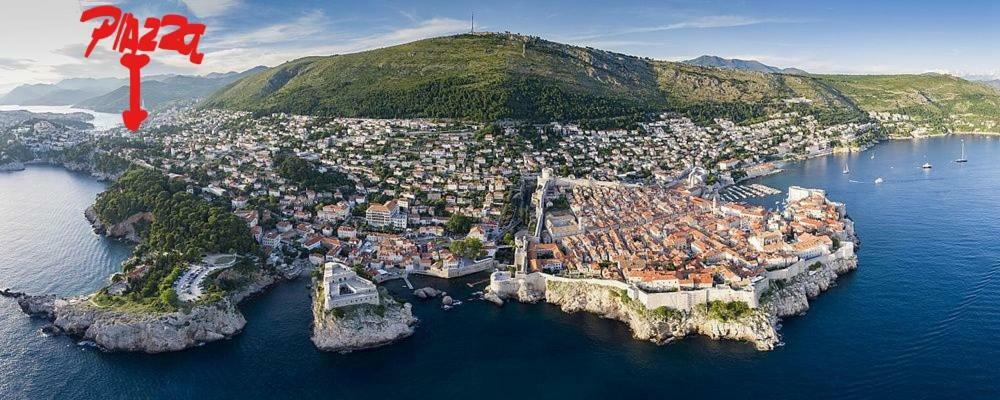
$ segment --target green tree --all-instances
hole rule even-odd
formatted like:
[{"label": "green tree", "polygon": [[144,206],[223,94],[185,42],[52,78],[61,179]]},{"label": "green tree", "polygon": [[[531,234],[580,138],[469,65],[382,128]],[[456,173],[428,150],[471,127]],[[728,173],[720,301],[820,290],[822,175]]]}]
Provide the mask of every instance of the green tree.
[{"label": "green tree", "polygon": [[474,223],[476,223],[476,219],[466,216],[458,214],[453,214],[445,224],[445,230],[450,233],[455,234],[464,234],[468,232]]},{"label": "green tree", "polygon": [[449,245],[449,250],[453,253],[462,257],[472,259],[479,258],[483,252],[483,244],[479,239],[473,238],[465,238],[467,239],[453,241]]}]

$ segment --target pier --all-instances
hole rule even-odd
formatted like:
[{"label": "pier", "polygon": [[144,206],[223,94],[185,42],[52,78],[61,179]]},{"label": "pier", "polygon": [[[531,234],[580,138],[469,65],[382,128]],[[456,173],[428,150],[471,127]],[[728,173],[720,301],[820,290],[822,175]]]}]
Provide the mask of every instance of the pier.
[{"label": "pier", "polygon": [[406,286],[409,290],[413,290],[414,288],[412,284],[408,279],[408,275],[405,271],[402,275],[402,279],[403,279]]}]

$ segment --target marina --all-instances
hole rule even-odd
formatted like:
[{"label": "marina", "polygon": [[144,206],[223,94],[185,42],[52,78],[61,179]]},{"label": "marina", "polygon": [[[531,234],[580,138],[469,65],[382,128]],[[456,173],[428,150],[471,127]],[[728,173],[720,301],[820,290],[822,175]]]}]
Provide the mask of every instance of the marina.
[{"label": "marina", "polygon": [[737,201],[750,198],[766,197],[776,195],[781,193],[782,191],[759,183],[752,183],[754,184],[744,185],[740,184],[728,186],[721,191],[719,195],[719,200],[732,201]]}]

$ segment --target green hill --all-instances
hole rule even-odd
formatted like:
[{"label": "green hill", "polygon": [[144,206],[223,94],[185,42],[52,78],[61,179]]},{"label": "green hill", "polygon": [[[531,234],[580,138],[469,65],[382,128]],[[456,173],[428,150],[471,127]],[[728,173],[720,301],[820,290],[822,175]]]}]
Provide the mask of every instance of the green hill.
[{"label": "green hill", "polygon": [[937,131],[995,130],[995,125],[1000,119],[1000,94],[996,89],[949,75],[935,74],[922,74],[918,75],[826,75],[817,77],[850,98],[853,102],[866,111],[887,112],[907,115],[917,121],[928,123]]},{"label": "green hill", "polygon": [[243,79],[219,91],[204,102],[203,106],[241,109],[255,111],[348,116],[389,117],[452,117],[482,120],[515,119],[537,121],[589,120],[619,117],[674,108],[741,119],[758,115],[789,97],[810,97],[823,107],[850,108],[850,104],[824,86],[807,77],[715,69],[647,59],[595,49],[571,46],[520,35],[496,34],[468,34],[423,40],[396,46],[352,54],[298,59]]},{"label": "green hill", "polygon": [[201,106],[257,111],[339,116],[392,117],[450,117],[488,121],[506,119],[537,121],[605,121],[620,117],[629,118],[642,113],[672,110],[684,112],[703,123],[720,116],[743,122],[788,107],[789,100],[795,99],[793,109],[812,113],[831,122],[864,119],[867,111],[890,111],[921,113],[938,118],[955,113],[968,113],[980,121],[996,117],[1000,96],[990,88],[945,75],[849,76],[784,74],[713,68],[657,60],[556,43],[521,35],[492,33],[459,35],[429,39],[352,54],[298,59],[239,80],[210,96]]},{"label": "green hill", "polygon": [[353,54],[298,59],[237,82],[208,98],[204,106],[331,115],[385,117],[453,117],[489,120],[508,118],[529,119],[574,119],[624,115],[662,107],[664,98],[656,86],[656,75],[649,63],[638,58],[597,50],[566,46],[522,36],[486,34],[442,37]]}]

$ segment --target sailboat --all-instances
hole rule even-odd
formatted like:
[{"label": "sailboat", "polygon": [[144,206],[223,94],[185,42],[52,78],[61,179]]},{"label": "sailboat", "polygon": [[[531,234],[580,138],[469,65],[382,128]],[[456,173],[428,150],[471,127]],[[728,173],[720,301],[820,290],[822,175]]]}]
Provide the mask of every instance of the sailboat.
[{"label": "sailboat", "polygon": [[872,160],[876,159],[875,158],[875,153],[873,152],[870,158]]},{"label": "sailboat", "polygon": [[965,156],[964,145],[964,138],[961,142],[962,151],[961,152],[961,157],[955,160],[956,163],[964,163],[968,161]]},{"label": "sailboat", "polygon": [[849,165],[845,163],[845,167],[843,171],[841,172],[844,174],[850,174]]}]

